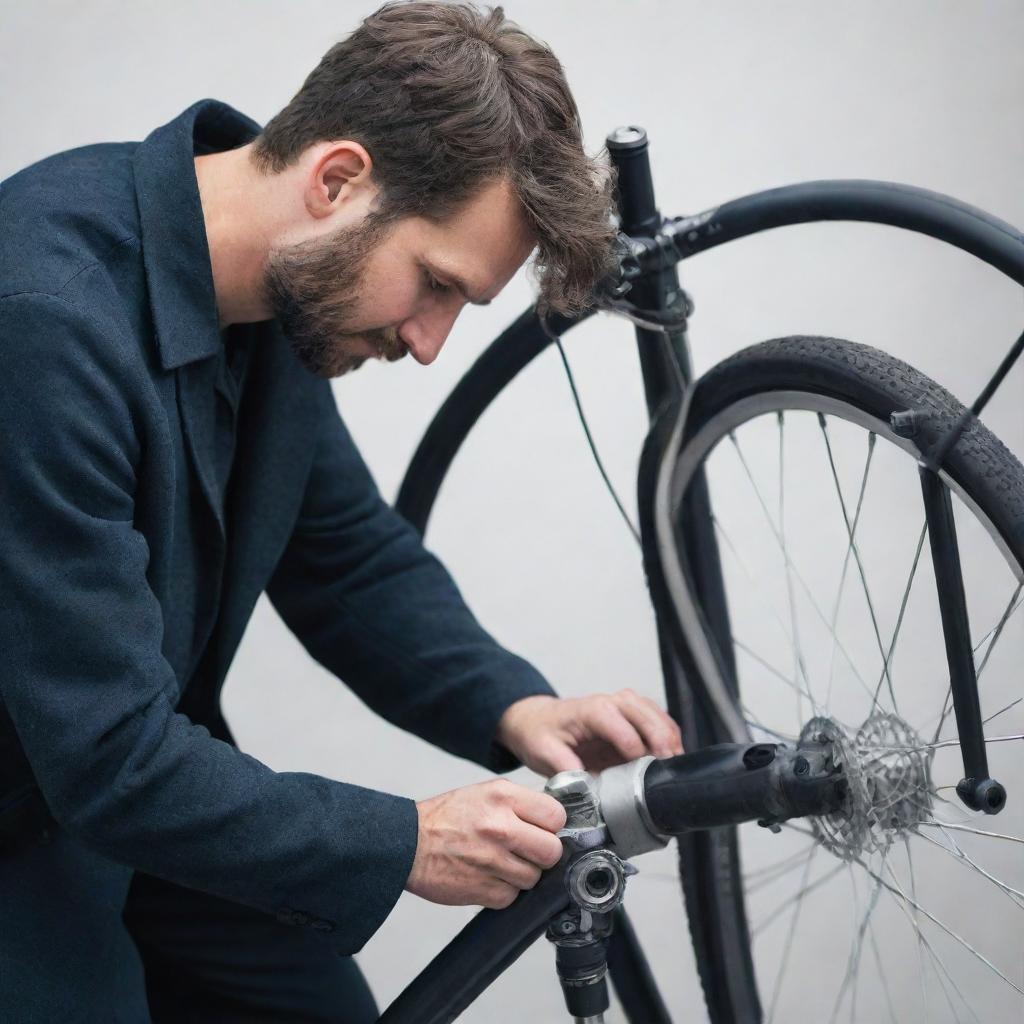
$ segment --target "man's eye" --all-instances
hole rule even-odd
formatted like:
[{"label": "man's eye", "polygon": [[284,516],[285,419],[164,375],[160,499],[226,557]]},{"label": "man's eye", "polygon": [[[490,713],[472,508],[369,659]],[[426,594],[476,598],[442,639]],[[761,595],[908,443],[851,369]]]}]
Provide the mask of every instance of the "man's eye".
[{"label": "man's eye", "polygon": [[428,287],[432,290],[442,292],[447,292],[451,290],[451,286],[442,283],[436,279],[433,275],[428,272],[425,272],[425,276]]}]

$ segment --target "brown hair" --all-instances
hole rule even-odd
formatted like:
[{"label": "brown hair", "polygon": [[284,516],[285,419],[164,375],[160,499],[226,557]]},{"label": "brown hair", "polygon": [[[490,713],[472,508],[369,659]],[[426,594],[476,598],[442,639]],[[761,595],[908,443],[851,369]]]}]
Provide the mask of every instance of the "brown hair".
[{"label": "brown hair", "polygon": [[364,20],[351,35],[331,47],[288,105],[271,119],[254,143],[251,160],[262,173],[278,173],[293,163],[314,142],[346,138],[360,142],[371,155],[382,200],[380,213],[388,220],[414,215],[441,220],[490,180],[507,178],[519,200],[538,247],[534,265],[542,309],[572,314],[587,307],[595,282],[612,268],[614,170],[606,161],[588,156],[583,148],[579,113],[560,64],[550,49],[505,18],[502,6],[482,9],[468,2],[388,2]]}]

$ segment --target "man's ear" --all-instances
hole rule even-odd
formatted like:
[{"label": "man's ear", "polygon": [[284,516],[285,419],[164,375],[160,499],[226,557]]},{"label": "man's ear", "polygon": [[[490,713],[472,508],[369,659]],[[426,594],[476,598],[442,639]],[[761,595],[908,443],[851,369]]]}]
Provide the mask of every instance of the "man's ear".
[{"label": "man's ear", "polygon": [[326,216],[336,211],[339,202],[345,202],[370,184],[372,172],[372,158],[360,143],[350,140],[322,144],[313,163],[306,193],[306,207],[311,215],[318,218]]}]

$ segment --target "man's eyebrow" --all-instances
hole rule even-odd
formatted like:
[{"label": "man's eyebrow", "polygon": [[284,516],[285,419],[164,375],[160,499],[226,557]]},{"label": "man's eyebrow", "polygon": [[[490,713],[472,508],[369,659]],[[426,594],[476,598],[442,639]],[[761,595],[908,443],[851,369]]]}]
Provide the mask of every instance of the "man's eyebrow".
[{"label": "man's eyebrow", "polygon": [[491,299],[477,299],[471,293],[471,289],[463,279],[449,271],[439,269],[427,260],[423,260],[424,265],[432,275],[444,281],[451,283],[470,304],[480,306],[486,306],[491,303]]}]

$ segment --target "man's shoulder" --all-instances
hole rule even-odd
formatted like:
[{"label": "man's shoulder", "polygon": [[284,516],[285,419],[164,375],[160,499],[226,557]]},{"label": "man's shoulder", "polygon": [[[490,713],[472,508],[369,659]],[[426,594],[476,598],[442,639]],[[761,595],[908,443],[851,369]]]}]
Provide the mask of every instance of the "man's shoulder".
[{"label": "man's shoulder", "polygon": [[140,234],[132,162],[137,143],[98,143],[61,152],[32,164],[0,183],[0,221],[5,226],[0,236],[0,296],[28,293],[60,294],[82,273],[120,256],[119,249],[138,247]]}]

